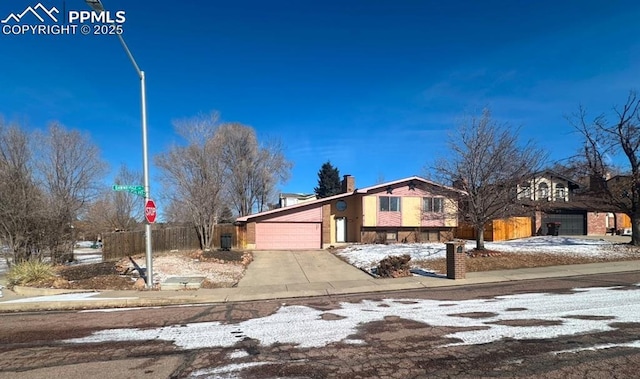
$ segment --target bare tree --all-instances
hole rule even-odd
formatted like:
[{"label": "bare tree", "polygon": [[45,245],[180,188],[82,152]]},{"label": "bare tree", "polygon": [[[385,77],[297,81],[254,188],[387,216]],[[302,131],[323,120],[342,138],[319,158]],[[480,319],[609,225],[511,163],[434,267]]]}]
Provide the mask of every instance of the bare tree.
[{"label": "bare tree", "polygon": [[169,203],[167,215],[170,221],[184,221],[188,217],[196,228],[202,249],[210,248],[212,244],[213,233],[218,215],[224,205],[222,195],[224,183],[223,167],[214,135],[219,125],[219,120],[217,112],[210,115],[202,115],[187,119],[174,122],[175,129],[182,138],[186,141],[186,145],[182,146],[175,145],[166,152],[156,157],[155,161],[161,172],[161,180],[164,186],[164,191]]},{"label": "bare tree", "polygon": [[211,248],[214,225],[223,219],[228,220],[230,206],[238,215],[245,215],[264,208],[277,183],[285,180],[288,176],[291,165],[285,158],[280,145],[276,142],[260,146],[253,128],[237,123],[220,123],[218,113],[212,113],[174,122],[178,134],[185,140],[186,144],[181,146],[174,146],[167,152],[156,157],[156,164],[161,170],[162,179],[169,204],[165,215],[171,222],[184,222],[188,220],[195,225],[203,248]]},{"label": "bare tree", "polygon": [[225,176],[228,180],[226,190],[228,197],[236,211],[241,216],[248,215],[252,211],[254,196],[253,197],[254,185],[251,180],[255,177],[257,169],[256,164],[258,159],[257,138],[253,129],[244,125],[236,123],[229,123],[221,126],[217,132],[215,137],[217,145],[221,148],[220,154],[220,158],[225,170]]},{"label": "bare tree", "polygon": [[[112,225],[114,229],[125,230],[131,230],[135,228],[139,222],[143,220],[144,198],[138,195],[124,191],[111,192],[113,201]],[[131,170],[123,163],[114,179],[116,185],[141,185],[143,182],[143,176],[139,171]]]},{"label": "bare tree", "polygon": [[59,124],[53,123],[47,130],[36,137],[39,145],[36,167],[47,201],[48,220],[46,234],[49,239],[49,245],[52,261],[59,262],[61,253],[69,253],[72,249],[72,224],[77,218],[82,209],[99,194],[99,181],[106,171],[107,165],[100,157],[99,147],[92,143],[88,135],[83,134],[76,130],[68,130]]},{"label": "bare tree", "polygon": [[281,142],[276,140],[272,140],[260,147],[258,160],[256,163],[256,177],[254,183],[254,191],[257,209],[260,212],[269,208],[269,202],[276,196],[275,192],[278,184],[286,182],[289,178],[291,169],[294,165],[286,159]]},{"label": "bare tree", "polygon": [[546,158],[545,153],[530,142],[521,145],[518,140],[518,129],[504,123],[499,123],[492,118],[490,111],[485,109],[480,116],[471,116],[463,120],[448,142],[451,153],[448,157],[439,159],[434,168],[439,177],[467,193],[458,204],[459,214],[463,221],[472,224],[476,233],[476,249],[484,249],[484,237],[483,232],[486,224],[493,220],[517,214],[522,211],[517,198],[517,185],[531,178],[534,172],[539,171]]},{"label": "bare tree", "polygon": [[[588,120],[586,109],[580,107],[578,111],[569,121],[583,137],[583,148],[581,156],[591,177],[596,179],[599,184],[593,191],[597,193],[593,200],[598,199],[603,205],[614,211],[618,211],[626,214],[630,217],[632,225],[632,244],[640,247],[640,99],[635,91],[630,91],[625,104],[621,107],[614,107],[609,119],[604,113],[597,116],[592,120]],[[606,176],[617,170],[626,174],[616,176],[613,180],[605,181]],[[621,157],[623,162],[619,165],[614,164],[616,157]]]},{"label": "bare tree", "polygon": [[220,126],[215,136],[216,142],[220,149],[221,161],[224,165],[225,175],[227,179],[226,193],[236,211],[239,216],[245,216],[256,210],[260,211],[264,209],[277,183],[285,181],[288,177],[291,165],[284,156],[281,145],[276,141],[262,146],[258,143],[257,137],[254,129],[248,126],[236,123],[228,123]]},{"label": "bare tree", "polygon": [[0,118],[0,238],[2,243],[7,245],[12,253],[12,262],[19,262],[35,258],[40,259],[42,250],[38,240],[41,224],[42,211],[44,208],[43,195],[33,180],[30,166],[32,162],[27,133],[15,125],[6,125]]},{"label": "bare tree", "polygon": [[[142,210],[144,206],[142,197],[136,195],[125,191],[113,191],[110,187],[101,192],[97,199],[93,201],[85,215],[84,219],[88,224],[92,233],[99,234],[107,231],[122,230],[134,230],[139,223],[143,218]],[[138,172],[131,170],[123,164],[120,168],[114,179],[114,184],[119,185],[134,185],[142,183],[142,175]]]}]

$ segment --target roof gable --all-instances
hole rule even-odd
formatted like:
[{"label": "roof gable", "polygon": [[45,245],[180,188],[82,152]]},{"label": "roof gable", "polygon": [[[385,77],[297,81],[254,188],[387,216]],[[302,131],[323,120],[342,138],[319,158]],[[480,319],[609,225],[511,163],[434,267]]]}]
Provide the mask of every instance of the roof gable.
[{"label": "roof gable", "polygon": [[563,180],[567,182],[572,186],[576,188],[582,187],[579,183],[572,179],[568,178],[568,177],[558,173],[551,170],[542,170],[544,171],[540,171],[533,174],[533,178],[539,177],[552,178],[558,178]]},{"label": "roof gable", "polygon": [[388,187],[396,187],[405,183],[410,186],[420,184],[420,183],[439,188],[447,192],[452,192],[461,194],[465,194],[465,192],[461,190],[434,182],[417,176],[414,176],[394,181],[383,183],[349,192],[314,200],[285,207],[271,210],[237,218],[236,222],[246,222],[252,219],[268,215],[276,214],[280,212],[285,212],[304,207],[310,207],[354,195],[355,194],[366,194],[379,191]]}]

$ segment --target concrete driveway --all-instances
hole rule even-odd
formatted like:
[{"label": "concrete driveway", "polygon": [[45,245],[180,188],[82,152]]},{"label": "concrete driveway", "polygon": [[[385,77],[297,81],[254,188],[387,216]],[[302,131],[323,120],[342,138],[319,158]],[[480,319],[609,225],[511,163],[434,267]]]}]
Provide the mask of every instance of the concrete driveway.
[{"label": "concrete driveway", "polygon": [[369,275],[338,258],[330,252],[323,250],[306,250],[304,251],[253,251],[254,261],[249,265],[245,274],[238,284],[238,287],[252,287],[294,284],[319,283],[372,279]]}]

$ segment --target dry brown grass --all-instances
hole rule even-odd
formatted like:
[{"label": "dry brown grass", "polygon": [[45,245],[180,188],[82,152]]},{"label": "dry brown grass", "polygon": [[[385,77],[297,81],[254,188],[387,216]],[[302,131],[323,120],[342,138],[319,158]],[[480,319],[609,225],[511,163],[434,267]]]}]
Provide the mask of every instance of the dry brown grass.
[{"label": "dry brown grass", "polygon": [[[603,257],[583,257],[544,253],[529,254],[515,253],[501,253],[497,256],[475,257],[466,256],[465,260],[467,272],[476,272],[537,267],[605,262],[617,261],[640,260],[640,253],[636,250],[631,250],[623,256]],[[446,273],[446,259],[438,259],[427,261],[412,261],[411,265],[430,269],[438,273],[442,274]]]}]

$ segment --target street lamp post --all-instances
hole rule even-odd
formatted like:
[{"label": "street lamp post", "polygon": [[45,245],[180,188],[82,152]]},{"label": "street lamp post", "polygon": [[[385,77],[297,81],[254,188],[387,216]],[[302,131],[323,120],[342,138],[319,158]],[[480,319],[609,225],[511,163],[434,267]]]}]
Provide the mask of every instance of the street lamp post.
[{"label": "street lamp post", "polygon": [[[141,87],[141,106],[142,140],[143,159],[144,195],[145,205],[150,198],[149,173],[147,131],[146,87],[145,73],[139,67],[121,34],[116,34],[121,43],[126,53],[134,67],[140,79]],[[148,221],[145,225],[145,240],[146,262],[146,288],[153,288],[152,252],[151,239],[151,225]],[[101,0],[85,0],[88,5],[96,12],[104,12],[105,10]]]}]

